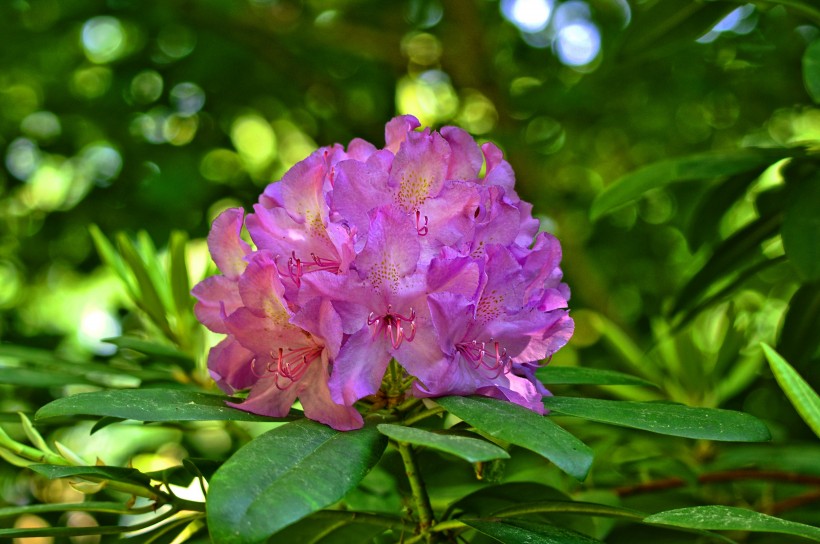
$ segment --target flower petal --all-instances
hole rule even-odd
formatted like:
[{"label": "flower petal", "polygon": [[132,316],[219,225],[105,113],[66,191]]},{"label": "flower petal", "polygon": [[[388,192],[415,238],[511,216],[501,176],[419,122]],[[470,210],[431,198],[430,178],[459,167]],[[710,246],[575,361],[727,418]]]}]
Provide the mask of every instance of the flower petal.
[{"label": "flower petal", "polygon": [[451,180],[473,180],[477,178],[484,161],[482,152],[471,135],[461,128],[453,126],[446,126],[441,128],[440,133],[449,144],[451,153],[446,179]]},{"label": "flower petal", "polygon": [[327,359],[324,355],[321,360],[314,361],[310,366],[305,375],[299,382],[299,398],[304,410],[305,416],[311,419],[325,424],[337,430],[344,431],[361,428],[364,422],[362,416],[355,408],[338,404],[333,402],[328,385]]},{"label": "flower petal", "polygon": [[211,349],[208,356],[208,368],[211,376],[220,388],[228,394],[232,394],[236,391],[248,388],[259,379],[253,372],[252,364],[255,357],[253,353],[241,346],[232,336],[229,336]]},{"label": "flower petal", "polygon": [[233,279],[239,276],[245,268],[245,258],[251,251],[250,246],[240,238],[244,212],[241,208],[231,208],[224,211],[215,219],[207,239],[208,248],[214,261],[221,272],[226,276]]},{"label": "flower petal", "polygon": [[394,118],[385,125],[385,138],[386,144],[385,148],[391,151],[395,154],[398,150],[401,144],[407,138],[407,134],[420,126],[420,123],[417,118],[411,115],[402,115]]},{"label": "flower petal", "polygon": [[191,292],[198,300],[194,307],[194,312],[198,320],[213,332],[222,333],[227,333],[228,329],[224,322],[225,317],[241,306],[242,302],[238,288],[238,282],[221,275],[215,275],[207,278],[195,285]]},{"label": "flower petal", "polygon": [[407,213],[415,212],[429,198],[437,196],[443,187],[447,172],[450,153],[449,144],[437,133],[426,133],[412,132],[407,135],[407,139],[402,143],[392,165],[389,184],[395,191],[395,202]]},{"label": "flower petal", "polygon": [[350,406],[358,400],[366,396],[373,394],[378,390],[390,359],[388,352],[388,340],[381,334],[373,335],[369,327],[365,327],[349,337],[342,346],[338,356],[334,362],[329,383],[331,397],[336,403]]}]

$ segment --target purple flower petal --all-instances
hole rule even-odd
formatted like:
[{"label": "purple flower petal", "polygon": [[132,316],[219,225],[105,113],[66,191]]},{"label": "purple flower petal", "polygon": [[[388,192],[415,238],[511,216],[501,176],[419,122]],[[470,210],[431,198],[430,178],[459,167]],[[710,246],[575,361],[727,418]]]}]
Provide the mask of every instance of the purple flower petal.
[{"label": "purple flower petal", "polygon": [[244,212],[241,208],[232,208],[222,212],[214,221],[207,240],[210,253],[221,272],[228,278],[237,278],[245,268],[245,258],[251,251],[250,246],[240,238]]}]

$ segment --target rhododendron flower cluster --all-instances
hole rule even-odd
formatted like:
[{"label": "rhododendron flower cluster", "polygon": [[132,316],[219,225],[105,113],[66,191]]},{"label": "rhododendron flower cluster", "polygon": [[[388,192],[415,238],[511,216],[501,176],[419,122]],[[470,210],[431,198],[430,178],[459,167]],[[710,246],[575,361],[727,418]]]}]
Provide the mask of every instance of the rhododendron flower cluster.
[{"label": "rhododendron flower cluster", "polygon": [[[567,343],[575,327],[566,309],[570,291],[562,281],[560,242],[541,231],[529,205],[514,192],[514,173],[494,143],[477,144],[464,130],[454,127],[418,130],[419,122],[410,115],[389,121],[383,150],[356,138],[345,148],[338,144],[319,149],[266,188],[250,215],[238,208],[225,210],[214,222],[207,243],[220,272],[195,286],[196,316],[211,330],[228,336],[209,351],[209,372],[226,393],[250,389],[249,396],[236,407],[266,416],[284,416],[298,398],[306,416],[340,430],[360,428],[364,422],[354,403],[378,392],[389,363],[394,358],[413,382],[408,394],[418,397],[480,395],[505,399],[543,414],[542,396],[548,393],[533,375],[539,363]],[[243,224],[256,248],[241,239]]]}]

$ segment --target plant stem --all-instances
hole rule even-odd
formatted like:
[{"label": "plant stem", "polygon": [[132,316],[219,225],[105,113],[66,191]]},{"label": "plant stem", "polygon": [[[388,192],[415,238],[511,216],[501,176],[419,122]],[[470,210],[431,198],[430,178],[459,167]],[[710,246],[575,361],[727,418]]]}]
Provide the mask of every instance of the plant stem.
[{"label": "plant stem", "polygon": [[421,412],[407,418],[401,423],[404,425],[409,426],[419,421],[438,414],[443,412],[444,408],[437,406],[437,407],[427,410]]},{"label": "plant stem", "polygon": [[407,443],[401,442],[397,442],[397,448],[402,458],[411,489],[419,519],[419,530],[421,535],[424,535],[427,542],[431,542],[431,536],[429,532],[434,520],[432,509],[428,495],[418,467],[412,447]]}]

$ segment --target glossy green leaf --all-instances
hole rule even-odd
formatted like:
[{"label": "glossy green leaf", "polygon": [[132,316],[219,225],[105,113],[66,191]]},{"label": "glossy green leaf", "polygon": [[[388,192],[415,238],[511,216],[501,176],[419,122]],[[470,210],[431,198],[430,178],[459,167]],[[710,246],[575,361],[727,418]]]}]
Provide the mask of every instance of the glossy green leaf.
[{"label": "glossy green leaf", "polygon": [[794,369],[789,363],[767,344],[763,343],[762,348],[768,360],[773,373],[779,385],[802,418],[815,433],[820,438],[820,397],[812,388]]},{"label": "glossy green leaf", "polygon": [[227,406],[224,402],[239,400],[228,397],[181,389],[145,389],[106,390],[79,394],[55,400],[41,408],[35,415],[35,421],[54,417],[79,415],[112,417],[145,421],[235,420],[248,421],[278,421],[294,419],[297,414],[277,419],[253,414]]},{"label": "glossy green leaf", "polygon": [[570,501],[570,497],[558,489],[534,482],[506,482],[482,487],[470,493],[451,503],[442,519],[449,519],[454,512],[462,512],[474,517],[489,517],[491,513],[520,503],[523,496],[529,501]]},{"label": "glossy green leaf", "polygon": [[642,520],[647,515],[636,510],[608,505],[587,502],[566,500],[566,501],[553,500],[547,501],[523,502],[494,511],[489,517],[511,517],[542,513],[561,513],[588,516],[615,517],[637,521]]},{"label": "glossy green leaf", "polygon": [[535,376],[545,385],[565,385],[569,384],[582,385],[628,385],[658,387],[646,380],[627,374],[615,371],[601,369],[578,367],[565,367],[549,365],[538,369]]},{"label": "glossy green leaf", "polygon": [[509,454],[503,449],[485,440],[452,434],[438,433],[401,425],[387,424],[381,424],[377,426],[380,433],[394,440],[431,448],[451,454],[473,463],[495,459],[504,459],[509,458]]},{"label": "glossy green leaf", "polygon": [[86,501],[81,503],[56,503],[34,504],[23,506],[4,507],[0,509],[0,518],[15,517],[24,514],[34,514],[69,511],[76,511],[99,512],[132,515],[146,513],[142,510],[129,508],[125,503],[93,501]]},{"label": "glossy green leaf", "polygon": [[771,436],[765,424],[753,416],[740,412],[718,409],[690,407],[674,404],[622,401],[568,397],[548,397],[543,400],[546,407],[554,413],[578,417],[604,423],[634,428],[661,434],[691,438],[724,441],[746,441],[750,442],[771,440]]},{"label": "glossy green leaf", "polygon": [[820,212],[820,175],[803,181],[795,190],[792,200],[787,208],[782,228],[782,236],[785,253],[802,278],[807,281],[813,281],[820,280]]},{"label": "glossy green leaf", "polygon": [[450,396],[435,400],[449,412],[481,431],[500,439],[535,452],[550,460],[561,469],[581,481],[586,477],[592,462],[593,456],[591,449],[571,434],[552,421],[549,417],[543,416],[513,403],[485,397],[464,397]]},{"label": "glossy green leaf", "polygon": [[176,510],[169,510],[163,513],[158,514],[146,521],[132,525],[104,526],[78,527],[54,527],[10,529],[0,529],[0,538],[24,538],[29,537],[52,536],[68,538],[74,536],[116,534],[132,532],[150,527],[159,523],[175,514]]},{"label": "glossy green leaf", "polygon": [[[387,516],[348,511],[326,510],[315,513],[293,524],[278,532],[272,541],[286,543],[327,544],[371,543],[371,539],[391,528],[402,528],[403,524],[401,519]],[[412,532],[412,528],[407,527],[403,530]]]},{"label": "glossy green leaf", "polygon": [[502,521],[479,520],[473,519],[462,519],[463,523],[488,536],[504,544],[597,544],[601,541],[574,531],[553,525],[528,521],[510,519]]},{"label": "glossy green leaf", "polygon": [[674,182],[709,179],[721,176],[734,175],[768,165],[797,152],[793,150],[777,149],[744,149],[730,152],[712,152],[663,161],[643,167],[620,178],[598,195],[591,207],[591,218],[596,219],[622,205],[637,199],[648,190],[664,186]]},{"label": "glossy green leaf", "polygon": [[804,81],[806,89],[814,102],[820,104],[820,39],[815,39],[806,49],[802,58],[802,64]]},{"label": "glossy green leaf", "polygon": [[731,530],[780,533],[801,536],[816,541],[820,541],[820,528],[781,519],[746,509],[724,506],[701,506],[697,507],[684,508],[657,513],[644,519],[644,523],[694,529],[717,530]]},{"label": "glossy green leaf", "polygon": [[260,436],[242,448],[216,472],[210,482],[208,509],[209,526],[214,540],[225,544],[263,542],[272,534],[339,500],[363,478],[380,458],[386,445],[386,439],[372,424],[355,431],[340,432],[318,423],[304,419],[274,429]]}]

